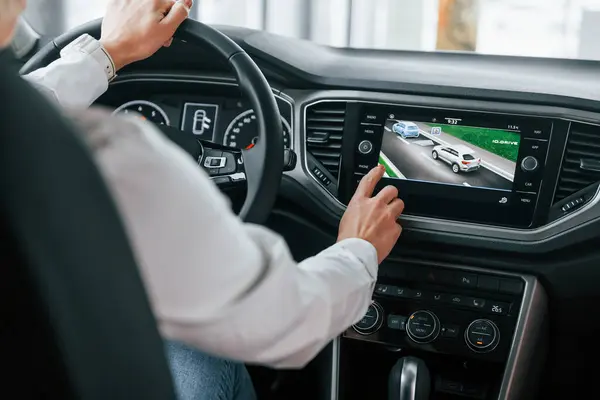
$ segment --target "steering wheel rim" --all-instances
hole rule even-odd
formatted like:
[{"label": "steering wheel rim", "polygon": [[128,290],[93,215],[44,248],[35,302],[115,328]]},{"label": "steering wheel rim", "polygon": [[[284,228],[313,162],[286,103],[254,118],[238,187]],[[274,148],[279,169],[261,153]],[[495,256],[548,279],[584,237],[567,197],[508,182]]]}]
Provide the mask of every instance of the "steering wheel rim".
[{"label": "steering wheel rim", "polygon": [[[236,43],[224,34],[209,26],[194,20],[188,19],[180,26],[175,35],[175,39],[180,39],[213,50],[226,60],[235,74],[242,93],[249,101],[257,119],[259,141],[251,151],[243,151],[247,180],[247,195],[239,217],[245,222],[261,224],[266,220],[275,202],[283,171],[284,161],[284,147],[280,114],[271,88],[261,70],[246,52]],[[23,67],[19,73],[26,74],[45,66],[60,57],[60,50],[81,35],[86,33],[98,39],[100,38],[102,19],[97,19],[73,29],[58,37],[38,51]]]}]

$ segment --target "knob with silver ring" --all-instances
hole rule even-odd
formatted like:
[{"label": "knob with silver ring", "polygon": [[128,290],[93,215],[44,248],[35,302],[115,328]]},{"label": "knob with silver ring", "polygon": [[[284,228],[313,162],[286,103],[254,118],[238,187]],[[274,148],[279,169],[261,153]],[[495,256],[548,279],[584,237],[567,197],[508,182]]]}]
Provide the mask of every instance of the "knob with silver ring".
[{"label": "knob with silver ring", "polygon": [[368,140],[364,140],[359,144],[358,149],[358,151],[362,154],[366,155],[370,154],[373,150],[373,143]]},{"label": "knob with silver ring", "polygon": [[384,314],[383,309],[377,302],[373,302],[369,307],[366,313],[360,321],[353,325],[353,329],[358,333],[362,335],[369,335],[374,333],[378,331],[381,327],[383,323],[383,316]]},{"label": "knob with silver ring", "polygon": [[527,156],[522,160],[521,165],[521,169],[525,172],[535,172],[539,167],[539,162],[535,157],[531,156]]},{"label": "knob with silver ring", "polygon": [[500,333],[498,327],[493,321],[486,319],[479,319],[472,322],[465,331],[464,335],[466,343],[471,350],[478,353],[485,353],[493,351],[496,348],[500,341]]},{"label": "knob with silver ring", "polygon": [[422,310],[413,313],[408,319],[406,327],[406,331],[410,339],[418,343],[429,343],[435,340],[439,335],[441,328],[439,319],[433,312]]}]

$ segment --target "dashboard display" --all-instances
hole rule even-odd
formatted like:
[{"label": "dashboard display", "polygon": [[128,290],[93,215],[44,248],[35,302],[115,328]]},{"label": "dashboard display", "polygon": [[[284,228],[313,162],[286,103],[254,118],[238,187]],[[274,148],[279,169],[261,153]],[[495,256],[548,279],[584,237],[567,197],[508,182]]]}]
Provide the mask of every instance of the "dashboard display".
[{"label": "dashboard display", "polygon": [[143,119],[159,125],[170,125],[170,121],[163,109],[154,103],[143,100],[135,100],[125,103],[116,109],[113,114],[136,115]]},{"label": "dashboard display", "polygon": [[181,131],[191,132],[202,139],[215,142],[215,128],[218,122],[219,106],[216,104],[192,103],[185,103],[184,108]]},{"label": "dashboard display", "polygon": [[[221,144],[239,149],[249,149],[256,145],[258,136],[258,125],[252,105],[248,100],[241,97],[238,89],[225,85],[199,84],[195,85],[166,83],[164,84],[140,85],[135,91],[128,86],[122,86],[128,90],[112,90],[103,98],[104,102],[116,108],[115,113],[133,113],[158,125],[163,124],[179,128],[183,132],[193,135],[198,139]],[[293,148],[293,133],[294,117],[292,100],[283,95],[274,94],[280,114],[282,125],[282,139],[286,148]]]},{"label": "dashboard display", "polygon": [[426,122],[393,118],[393,114],[385,123],[379,161],[386,169],[386,177],[390,178],[439,183],[469,187],[476,187],[506,191],[512,191],[521,139],[520,133],[515,130],[462,125],[460,120],[448,118],[442,122]]},{"label": "dashboard display", "polygon": [[[257,144],[258,140],[258,128],[256,120],[256,116],[253,110],[247,110],[239,115],[231,122],[227,128],[224,136],[223,145],[240,149],[249,150]],[[290,127],[286,120],[282,118],[284,148],[289,148],[290,140]]]},{"label": "dashboard display", "polygon": [[405,214],[478,223],[526,228],[532,224],[544,175],[548,145],[553,121],[537,117],[401,105],[380,105],[364,104],[359,106],[356,130],[350,130],[344,139],[339,195],[343,201],[349,201],[361,178],[378,164],[385,166],[384,179],[377,185],[376,192],[389,184],[397,187],[406,205]]}]

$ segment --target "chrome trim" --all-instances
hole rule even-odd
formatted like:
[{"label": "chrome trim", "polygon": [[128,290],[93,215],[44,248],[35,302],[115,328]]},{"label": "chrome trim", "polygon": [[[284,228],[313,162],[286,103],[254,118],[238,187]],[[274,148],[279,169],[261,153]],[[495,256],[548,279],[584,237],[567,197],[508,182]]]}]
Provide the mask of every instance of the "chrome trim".
[{"label": "chrome trim", "polygon": [[[533,276],[474,267],[464,266],[457,267],[456,265],[440,262],[430,262],[408,259],[391,259],[388,261],[423,265],[425,267],[434,267],[494,275],[500,277],[520,278],[525,284],[519,313],[499,393],[498,400],[514,400],[522,398],[528,398],[526,394],[521,392],[525,382],[527,382],[527,372],[533,361],[532,352],[542,333],[542,324],[547,312],[547,297],[544,289],[538,280]],[[331,400],[338,400],[339,376],[339,359],[340,353],[339,349],[341,337],[337,337],[334,342],[338,344],[332,351],[332,393]]]},{"label": "chrome trim", "polygon": [[[416,231],[434,232],[458,235],[463,235],[485,239],[493,239],[515,244],[535,244],[553,238],[587,223],[600,220],[600,186],[591,200],[584,206],[574,212],[543,226],[532,229],[512,228],[428,217],[402,215],[401,220],[405,228]],[[306,136],[307,108],[320,103],[335,102],[377,104],[395,106],[404,106],[435,109],[440,108],[459,111],[485,112],[492,114],[504,115],[508,114],[523,117],[543,117],[566,121],[571,123],[575,122],[590,125],[600,125],[569,117],[525,113],[509,111],[501,112],[472,108],[455,108],[444,106],[437,107],[411,103],[401,99],[397,103],[368,100],[370,96],[379,95],[375,93],[352,92],[339,91],[334,93],[348,93],[347,97],[341,95],[312,99],[319,95],[314,95],[300,105],[300,110],[303,117],[303,125],[298,136],[302,137],[304,153],[299,156],[304,158],[302,164],[305,174],[311,177],[319,191],[330,199],[336,213],[341,216],[345,211],[347,207],[321,185],[317,178],[313,176],[308,167]],[[380,93],[381,96],[404,98],[413,96]],[[544,107],[548,109],[556,109],[556,107]],[[494,102],[481,102],[486,105]],[[567,136],[567,144],[569,138],[570,130]]]},{"label": "chrome trim", "polygon": [[526,394],[522,392],[527,380],[527,374],[531,366],[534,362],[532,355],[534,349],[540,338],[543,334],[542,329],[542,324],[547,312],[547,299],[545,291],[541,284],[535,277],[524,277],[526,283],[525,290],[509,355],[503,377],[498,398],[500,400],[506,400],[527,398]]},{"label": "chrome trim", "polygon": [[339,365],[340,347],[340,343],[341,337],[336,337],[332,343],[332,370],[331,393],[331,400],[338,400],[339,396]]},{"label": "chrome trim", "polygon": [[[109,84],[116,85],[133,82],[166,82],[189,83],[196,83],[212,85],[217,85],[235,87],[239,86],[235,80],[230,78],[195,78],[192,76],[185,75],[180,78],[174,77],[168,74],[164,75],[160,74],[153,75],[137,74],[132,73],[124,76],[119,76]],[[287,121],[282,116],[282,119],[288,123],[290,128],[290,149],[294,151],[295,135],[294,125],[295,121],[295,107],[293,98],[282,92],[278,89],[271,87],[274,96],[289,105],[290,109],[291,121]]]},{"label": "chrome trim", "polygon": [[416,387],[418,372],[416,365],[413,360],[413,362],[404,362],[401,374],[400,387],[400,399],[405,400],[416,400]]},{"label": "chrome trim", "polygon": [[230,178],[232,183],[234,183],[246,180],[246,174],[243,172],[238,172],[240,173],[236,173],[228,175],[220,175],[212,177],[209,179],[214,180],[225,177],[229,177]]}]

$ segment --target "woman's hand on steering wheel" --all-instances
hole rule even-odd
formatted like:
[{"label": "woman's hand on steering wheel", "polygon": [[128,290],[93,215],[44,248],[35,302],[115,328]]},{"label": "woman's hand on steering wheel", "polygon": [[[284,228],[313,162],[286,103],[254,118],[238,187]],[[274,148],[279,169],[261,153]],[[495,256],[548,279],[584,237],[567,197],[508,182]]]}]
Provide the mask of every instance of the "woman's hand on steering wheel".
[{"label": "woman's hand on steering wheel", "polygon": [[183,21],[187,19],[193,0],[110,0],[102,25],[101,42],[104,47],[111,57],[117,70],[131,63],[145,59],[151,56],[163,46],[169,46],[176,31]]}]

